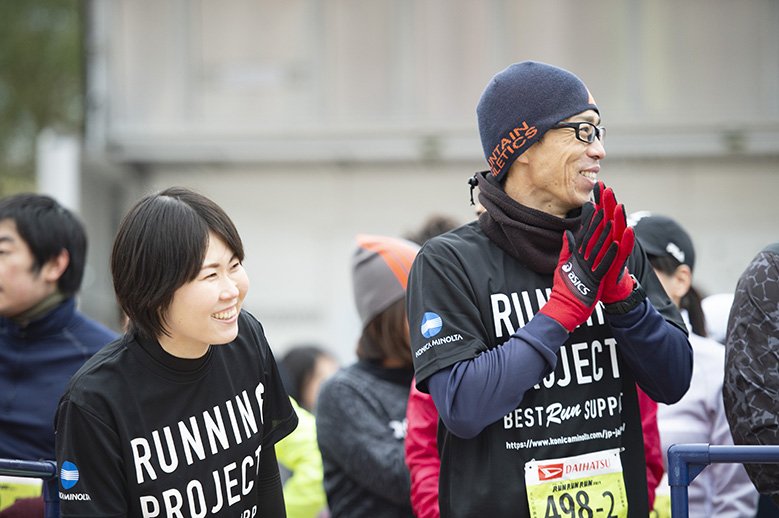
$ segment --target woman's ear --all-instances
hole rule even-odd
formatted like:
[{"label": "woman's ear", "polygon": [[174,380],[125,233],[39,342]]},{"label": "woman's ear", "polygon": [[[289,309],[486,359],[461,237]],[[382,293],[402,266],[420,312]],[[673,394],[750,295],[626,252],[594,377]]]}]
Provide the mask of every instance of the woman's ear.
[{"label": "woman's ear", "polygon": [[685,296],[692,286],[692,275],[690,267],[686,264],[682,264],[677,267],[673,274],[673,288],[674,292],[673,297],[680,299]]}]

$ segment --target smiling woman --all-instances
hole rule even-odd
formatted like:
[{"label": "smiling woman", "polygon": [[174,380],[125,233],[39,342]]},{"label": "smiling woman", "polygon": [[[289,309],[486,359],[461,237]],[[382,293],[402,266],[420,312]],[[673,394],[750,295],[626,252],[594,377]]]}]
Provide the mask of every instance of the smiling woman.
[{"label": "smiling woman", "polygon": [[[119,228],[112,250],[111,265],[115,291],[120,304],[129,319],[129,330],[150,339],[168,336],[167,321],[175,293],[186,284],[199,280],[206,272],[215,273],[215,261],[223,261],[223,257],[215,258],[211,245],[214,237],[221,242],[221,248],[237,261],[239,268],[244,256],[242,241],[233,223],[220,207],[208,198],[186,189],[174,187],[142,199],[128,212]],[[211,312],[230,307],[223,305],[214,308]]]},{"label": "smiling woman", "polygon": [[128,317],[128,333],[108,345],[74,376],[61,400],[56,418],[58,463],[78,469],[79,481],[61,490],[61,516],[118,515],[133,517],[166,515],[195,516],[284,516],[284,504],[274,445],[295,428],[297,421],[260,323],[241,308],[250,283],[243,267],[243,245],[235,226],[223,209],[206,197],[185,188],[172,188],[144,197],[128,213],[121,223],[112,251],[112,271],[117,299]]},{"label": "smiling woman", "polygon": [[208,246],[203,266],[194,279],[176,290],[164,315],[164,333],[157,338],[163,349],[175,356],[186,358],[198,358],[204,355],[211,344],[222,344],[232,341],[238,333],[237,323],[239,311],[248,290],[249,280],[238,256],[215,234],[209,232]]}]

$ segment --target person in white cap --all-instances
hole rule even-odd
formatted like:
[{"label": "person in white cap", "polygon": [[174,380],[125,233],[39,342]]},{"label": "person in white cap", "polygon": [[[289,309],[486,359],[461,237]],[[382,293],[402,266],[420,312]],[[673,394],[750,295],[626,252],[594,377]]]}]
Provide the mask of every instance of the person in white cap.
[{"label": "person in white cap", "polygon": [[[650,263],[669,296],[681,310],[690,331],[689,338],[694,353],[693,372],[690,388],[681,400],[671,405],[658,404],[657,415],[663,453],[673,444],[692,443],[704,443],[718,445],[733,445],[722,396],[725,356],[725,349],[721,343],[706,337],[706,322],[701,303],[701,297],[693,286],[693,272],[695,264],[695,251],[691,237],[678,222],[667,216],[642,212],[630,216],[636,237],[646,250]],[[715,463],[703,470],[688,486],[689,518],[738,518],[755,516],[759,496],[741,463]],[[670,493],[667,480],[663,480],[659,486],[655,509],[661,517],[670,517]],[[667,472],[667,459],[664,454],[665,467]]]}]

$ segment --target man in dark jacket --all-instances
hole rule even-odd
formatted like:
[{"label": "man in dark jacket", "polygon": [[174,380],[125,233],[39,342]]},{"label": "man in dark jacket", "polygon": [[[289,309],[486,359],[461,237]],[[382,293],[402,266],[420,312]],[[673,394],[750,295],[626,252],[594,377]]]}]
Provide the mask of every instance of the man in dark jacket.
[{"label": "man in dark jacket", "polygon": [[[776,403],[779,392],[779,288],[779,242],[768,245],[756,255],[739,278],[735,292],[727,327],[725,373],[723,395],[726,413],[735,444],[756,445],[776,445],[779,440],[779,414]],[[754,485],[761,494],[769,495],[775,504],[779,507],[779,464],[744,464]]]},{"label": "man in dark jacket", "polygon": [[[77,312],[75,298],[83,278],[87,241],[84,227],[75,215],[47,196],[35,194],[18,194],[0,200],[0,457],[26,460],[55,459],[54,416],[58,401],[71,377],[81,365],[104,345],[117,337],[115,332]],[[14,500],[10,493],[27,494],[23,486],[3,484],[2,508]]]}]

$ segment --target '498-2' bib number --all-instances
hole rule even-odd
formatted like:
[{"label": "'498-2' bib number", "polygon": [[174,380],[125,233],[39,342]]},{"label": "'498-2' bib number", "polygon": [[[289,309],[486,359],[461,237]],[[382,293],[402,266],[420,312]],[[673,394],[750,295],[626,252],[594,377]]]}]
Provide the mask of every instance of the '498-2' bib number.
[{"label": "'498-2' bib number", "polygon": [[628,507],[620,457],[618,448],[569,457],[526,462],[525,467],[525,478],[530,514],[532,518],[626,518]]}]

